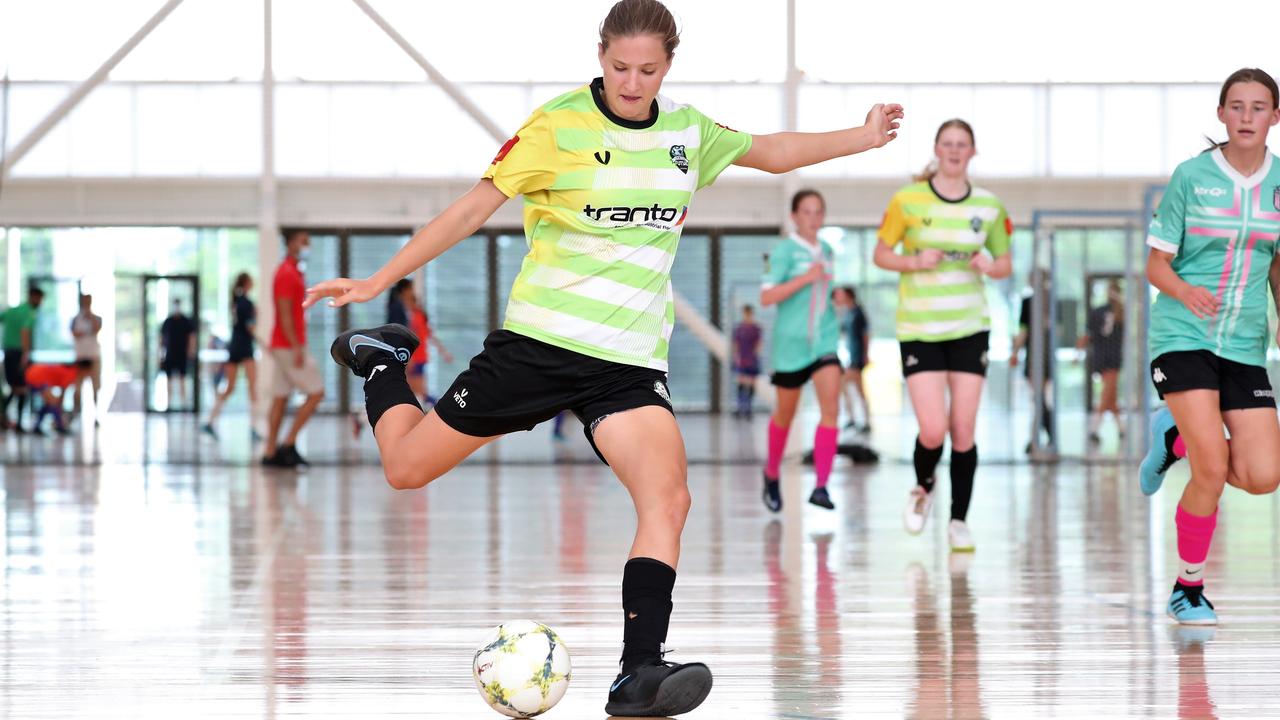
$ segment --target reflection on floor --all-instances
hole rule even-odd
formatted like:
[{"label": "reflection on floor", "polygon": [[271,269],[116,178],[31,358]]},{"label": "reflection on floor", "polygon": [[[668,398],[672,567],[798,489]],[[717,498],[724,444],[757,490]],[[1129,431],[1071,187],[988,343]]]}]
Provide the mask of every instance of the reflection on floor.
[{"label": "reflection on floor", "polygon": [[[373,467],[316,467],[302,474],[225,466],[112,464],[92,467],[0,466],[4,511],[0,518],[0,717],[30,719],[80,717],[491,717],[470,680],[470,655],[489,626],[526,616],[556,627],[574,654],[574,678],[567,697],[547,718],[600,718],[620,643],[620,576],[634,521],[625,492],[601,465],[467,465],[422,492],[391,492]],[[812,476],[797,464],[786,467],[784,513],[771,517],[760,504],[755,466],[704,463],[690,469],[694,508],[687,527],[670,640],[675,659],[705,659],[717,674],[715,690],[693,718],[1253,717],[1280,716],[1280,601],[1277,597],[1280,502],[1227,492],[1209,562],[1209,590],[1223,621],[1216,631],[1177,630],[1162,616],[1176,564],[1171,516],[1186,469],[1174,470],[1167,491],[1148,501],[1124,468],[993,466],[982,469],[970,518],[978,550],[970,557],[945,551],[945,472],[934,516],[923,537],[907,537],[899,521],[911,471],[894,463],[867,470],[841,465],[831,485],[838,510],[830,513],[804,504]]]},{"label": "reflection on floor", "polygon": [[[0,464],[195,464],[215,466],[256,466],[262,446],[251,441],[249,418],[243,414],[225,414],[216,428],[217,438],[202,433],[194,415],[181,413],[164,414],[112,413],[103,417],[101,428],[80,429],[69,439],[22,436],[0,431]],[[685,413],[678,416],[691,464],[761,464],[768,416],[758,413],[752,421],[702,413]],[[530,464],[575,463],[595,465],[598,461],[582,435],[582,425],[572,418],[566,422],[564,442],[553,442],[549,422],[529,432],[514,433],[484,448],[468,461],[472,463]],[[298,448],[313,465],[376,465],[377,452],[364,419],[360,419],[360,436],[354,434],[352,421],[348,416],[318,415],[300,437]],[[986,413],[979,416],[978,433],[981,462],[989,464],[1025,463],[1030,430],[1029,414]],[[1084,415],[1065,414],[1059,419],[1062,453],[1093,463],[1137,465],[1141,432],[1130,432],[1128,445],[1117,438],[1111,425],[1099,444],[1087,444]],[[857,442],[876,448],[884,462],[910,464],[917,428],[913,415],[877,415],[871,434],[842,431],[841,442]],[[798,460],[812,446],[816,414],[810,412],[798,421],[789,440],[789,454]]]}]

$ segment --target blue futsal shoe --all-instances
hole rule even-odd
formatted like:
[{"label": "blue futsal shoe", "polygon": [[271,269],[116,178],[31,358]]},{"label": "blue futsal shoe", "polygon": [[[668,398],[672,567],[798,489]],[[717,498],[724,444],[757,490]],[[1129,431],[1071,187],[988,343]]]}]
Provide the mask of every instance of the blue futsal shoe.
[{"label": "blue futsal shoe", "polygon": [[1167,407],[1162,407],[1152,414],[1149,427],[1149,449],[1140,466],[1140,480],[1142,492],[1150,497],[1161,488],[1166,471],[1180,458],[1173,453],[1173,444],[1179,435],[1172,415]]},{"label": "blue futsal shoe", "polygon": [[1201,626],[1210,626],[1217,625],[1218,620],[1212,604],[1203,594],[1203,586],[1187,586],[1176,582],[1168,605],[1167,612],[1170,617],[1182,625]]}]

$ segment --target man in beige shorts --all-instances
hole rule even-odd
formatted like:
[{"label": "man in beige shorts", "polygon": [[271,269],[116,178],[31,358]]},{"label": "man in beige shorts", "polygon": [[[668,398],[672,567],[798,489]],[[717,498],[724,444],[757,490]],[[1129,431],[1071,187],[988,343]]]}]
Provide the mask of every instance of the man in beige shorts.
[{"label": "man in beige shorts", "polygon": [[[272,395],[262,465],[277,467],[295,467],[309,464],[296,450],[297,437],[324,397],[323,381],[317,363],[306,351],[306,329],[303,303],[306,287],[299,263],[310,241],[309,234],[303,230],[287,230],[283,232],[286,256],[277,269],[273,283],[275,322],[271,336],[269,352],[272,368],[269,387]],[[283,420],[289,395],[296,390],[307,395],[282,443],[277,441]]]}]

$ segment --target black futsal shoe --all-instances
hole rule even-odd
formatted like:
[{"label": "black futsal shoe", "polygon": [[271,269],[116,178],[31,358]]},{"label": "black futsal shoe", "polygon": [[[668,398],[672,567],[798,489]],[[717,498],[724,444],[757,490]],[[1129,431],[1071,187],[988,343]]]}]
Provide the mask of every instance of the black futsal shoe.
[{"label": "black futsal shoe", "polygon": [[611,687],[605,712],[614,716],[645,717],[663,717],[683,714],[694,710],[707,698],[712,686],[712,674],[704,663],[678,664],[664,661],[656,664],[641,666],[619,674]]},{"label": "black futsal shoe", "polygon": [[813,490],[809,499],[809,503],[827,509],[834,509],[834,504],[829,495],[828,491],[824,486]]},{"label": "black futsal shoe", "polygon": [[767,509],[775,513],[780,511],[783,503],[780,491],[780,483],[778,479],[771,479],[765,474],[763,475],[764,485],[762,499]]},{"label": "black futsal shoe", "polygon": [[332,344],[330,352],[335,362],[350,369],[356,375],[367,380],[376,367],[392,362],[406,366],[420,342],[410,329],[400,324],[389,324],[369,329],[355,329],[339,335]]}]

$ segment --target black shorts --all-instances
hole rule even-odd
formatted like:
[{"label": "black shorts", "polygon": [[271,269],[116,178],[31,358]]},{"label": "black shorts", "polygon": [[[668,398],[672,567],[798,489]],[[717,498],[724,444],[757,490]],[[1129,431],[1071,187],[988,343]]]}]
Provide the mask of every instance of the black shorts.
[{"label": "black shorts", "polygon": [[1221,411],[1257,408],[1272,408],[1276,406],[1274,393],[1265,367],[1244,364],[1220,357],[1206,350],[1166,352],[1151,361],[1151,377],[1161,400],[1170,393],[1199,389],[1216,390],[1220,394],[1219,405]]},{"label": "black shorts", "polygon": [[167,355],[162,362],[161,369],[166,375],[177,375],[185,377],[189,371],[189,360],[187,356]]},{"label": "black shorts", "polygon": [[593,432],[600,421],[612,414],[647,406],[659,406],[674,414],[664,372],[595,358],[555,346],[506,330],[497,330],[486,338],[483,351],[472,359],[469,366],[441,396],[434,410],[445,423],[458,432],[477,437],[490,437],[521,430],[527,431],[565,410],[572,411],[583,424],[586,437],[600,459],[608,463],[594,443]]},{"label": "black shorts", "polygon": [[252,344],[241,344],[233,343],[228,346],[228,358],[227,362],[233,364],[238,364],[246,360],[250,360],[254,359],[254,349]]},{"label": "black shorts", "polygon": [[943,341],[925,341],[917,340],[900,342],[900,351],[904,378],[919,372],[943,371],[975,374],[985,377],[987,372],[989,341],[989,331],[983,331],[969,336]]},{"label": "black shorts", "polygon": [[831,354],[822,356],[809,365],[799,370],[787,372],[774,372],[771,377],[772,384],[777,387],[789,389],[801,388],[812,376],[820,368],[833,365],[840,368],[840,363],[837,355]]},{"label": "black shorts", "polygon": [[22,360],[23,352],[19,349],[13,350],[6,350],[4,354],[4,370],[6,382],[12,390],[22,389],[27,386]]}]

